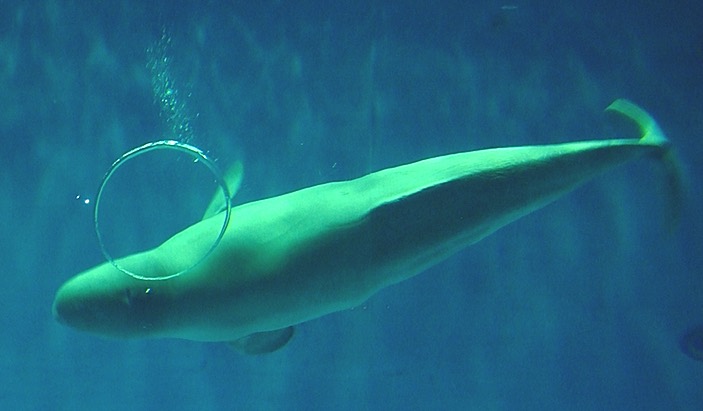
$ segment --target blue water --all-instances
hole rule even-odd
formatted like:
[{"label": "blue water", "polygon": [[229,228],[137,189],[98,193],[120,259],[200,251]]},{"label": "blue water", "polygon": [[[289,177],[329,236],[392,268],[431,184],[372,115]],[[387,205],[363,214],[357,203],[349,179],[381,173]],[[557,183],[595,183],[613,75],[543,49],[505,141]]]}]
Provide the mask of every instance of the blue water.
[{"label": "blue water", "polygon": [[[703,323],[703,199],[699,177],[703,174],[703,7],[700,2],[525,1],[355,2],[312,1],[208,2],[126,0],[110,2],[0,1],[0,188],[2,279],[0,291],[0,410],[132,410],[447,409],[507,410],[536,409],[703,410],[703,363],[683,355],[678,342],[685,331]],[[359,307],[301,324],[289,345],[269,356],[246,357],[222,345],[173,340],[133,341],[105,340],[61,326],[52,319],[51,305],[56,289],[71,276],[103,261],[92,226],[92,209],[75,198],[91,198],[108,166],[126,150],[151,140],[170,137],[171,130],[155,101],[147,51],[165,33],[171,39],[170,70],[189,115],[193,143],[206,149],[223,165],[242,160],[246,176],[235,200],[237,204],[328,181],[352,178],[375,170],[441,154],[482,148],[616,137],[618,131],[601,112],[615,98],[628,97],[655,115],[681,156],[689,188],[679,228],[671,232],[667,227],[659,171],[653,161],[637,161],[612,171],[553,204],[517,222],[411,280],[384,290]],[[148,229],[148,216],[187,205],[158,203],[163,209],[140,210],[123,228],[134,237]],[[156,185],[152,194],[166,196],[174,187]]]}]

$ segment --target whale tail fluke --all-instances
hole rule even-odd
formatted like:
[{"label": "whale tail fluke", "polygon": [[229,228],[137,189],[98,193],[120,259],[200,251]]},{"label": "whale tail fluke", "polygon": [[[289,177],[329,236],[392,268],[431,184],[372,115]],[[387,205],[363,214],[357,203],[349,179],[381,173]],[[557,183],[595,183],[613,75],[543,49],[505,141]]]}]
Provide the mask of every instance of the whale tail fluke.
[{"label": "whale tail fluke", "polygon": [[681,216],[686,193],[681,163],[678,157],[673,149],[667,149],[663,154],[661,158],[663,167],[665,172],[665,185],[667,205],[667,225],[670,231],[674,231],[680,224]]},{"label": "whale tail fluke", "polygon": [[640,133],[640,137],[639,141],[643,144],[660,146],[668,148],[670,144],[668,140],[659,126],[652,116],[643,109],[630,101],[626,99],[617,99],[604,110],[611,111],[621,114],[634,122],[638,126]]},{"label": "whale tail fluke", "polygon": [[643,109],[630,101],[625,99],[617,99],[607,107],[605,111],[612,111],[620,114],[632,120],[638,127],[640,134],[639,142],[644,145],[660,147],[656,152],[656,156],[661,162],[665,175],[664,188],[667,205],[666,225],[672,231],[679,226],[684,198],[684,188],[682,168],[679,160],[669,141],[653,117]]}]

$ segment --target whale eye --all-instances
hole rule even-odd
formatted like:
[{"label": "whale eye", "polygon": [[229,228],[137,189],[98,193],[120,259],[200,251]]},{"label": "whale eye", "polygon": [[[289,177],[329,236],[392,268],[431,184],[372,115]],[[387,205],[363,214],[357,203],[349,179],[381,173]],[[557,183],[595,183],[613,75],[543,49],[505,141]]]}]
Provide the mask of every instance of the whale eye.
[{"label": "whale eye", "polygon": [[136,290],[127,287],[124,291],[124,296],[123,300],[125,304],[129,307],[133,309],[144,308],[152,298],[153,294],[151,288],[147,287],[147,288]]},{"label": "whale eye", "polygon": [[131,289],[127,288],[124,290],[123,301],[126,305],[130,306],[132,302],[132,293]]}]

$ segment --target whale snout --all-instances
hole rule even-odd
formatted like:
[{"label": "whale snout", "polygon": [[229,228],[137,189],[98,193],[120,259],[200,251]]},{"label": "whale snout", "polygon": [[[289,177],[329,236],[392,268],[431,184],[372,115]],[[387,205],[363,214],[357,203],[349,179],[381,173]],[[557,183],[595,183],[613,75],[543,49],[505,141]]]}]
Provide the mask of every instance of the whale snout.
[{"label": "whale snout", "polygon": [[164,307],[162,307],[163,296],[155,290],[153,283],[137,281],[110,267],[99,267],[72,278],[60,287],[56,294],[52,308],[53,316],[58,323],[72,328],[107,337],[126,338],[140,338],[154,336],[161,327]]},{"label": "whale snout", "polygon": [[63,285],[57,292],[52,307],[52,311],[54,319],[61,324],[69,327],[90,332],[99,332],[102,323],[109,320],[108,314],[105,310],[105,306],[98,294],[88,293],[81,289],[74,279]]},{"label": "whale snout", "polygon": [[67,317],[71,317],[65,298],[62,298],[59,291],[56,296],[52,305],[52,314],[55,320],[59,323],[63,325],[69,325],[69,321],[66,320]]}]

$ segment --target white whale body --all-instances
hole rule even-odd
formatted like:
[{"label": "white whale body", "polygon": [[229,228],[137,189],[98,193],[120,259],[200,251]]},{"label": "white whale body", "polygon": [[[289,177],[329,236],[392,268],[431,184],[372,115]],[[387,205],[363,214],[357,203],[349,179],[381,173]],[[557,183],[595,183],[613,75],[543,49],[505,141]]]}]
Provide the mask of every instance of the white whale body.
[{"label": "white whale body", "polygon": [[[231,221],[219,246],[205,260],[183,275],[163,281],[137,280],[106,262],[77,275],[58,289],[53,307],[54,316],[65,325],[104,336],[131,338],[169,337],[201,341],[226,341],[247,353],[262,353],[277,350],[291,338],[294,325],[362,303],[378,290],[411,277],[513,221],[549,203],[610,168],[641,156],[652,155],[667,164],[671,163],[670,144],[649,114],[627,100],[617,100],[607,108],[634,120],[641,130],[642,138],[576,142],[551,145],[497,148],[447,155],[386,169],[349,181],[329,183],[234,207]],[[221,228],[221,218],[207,218],[172,237],[157,248],[120,260],[137,272],[157,276],[191,266],[194,258],[201,257]]]}]

